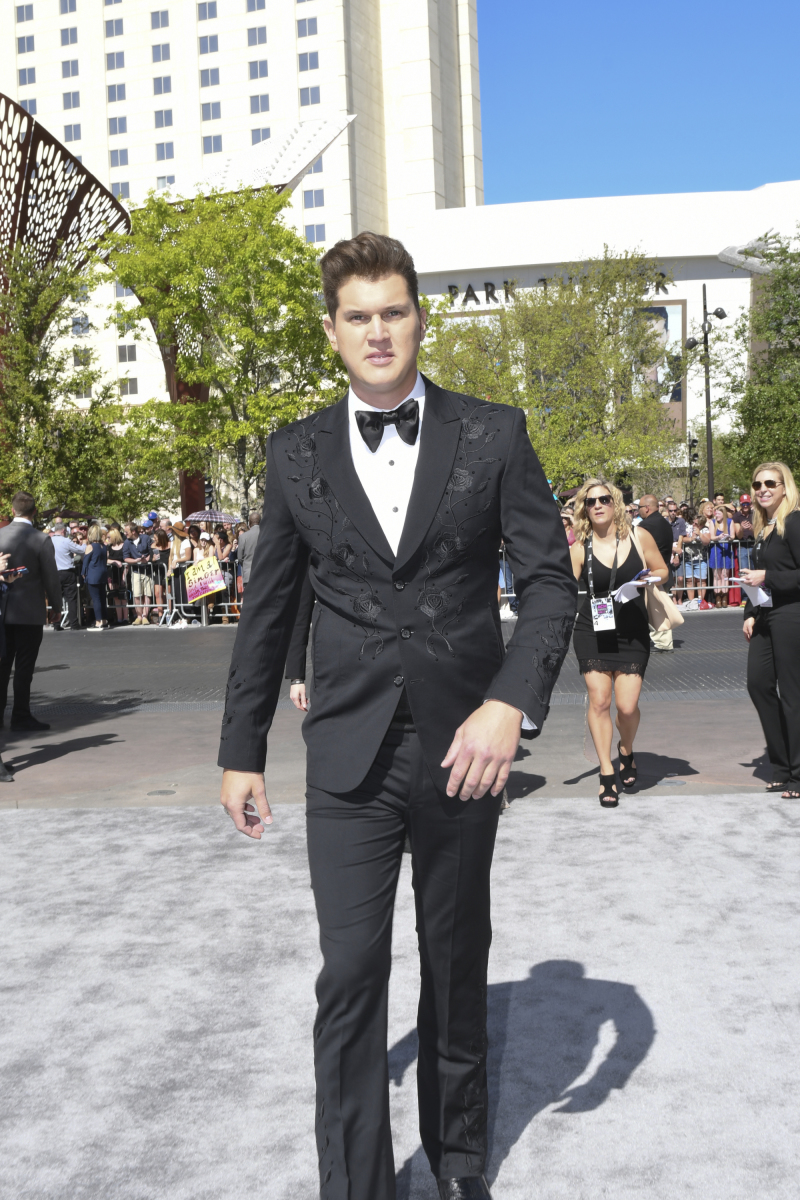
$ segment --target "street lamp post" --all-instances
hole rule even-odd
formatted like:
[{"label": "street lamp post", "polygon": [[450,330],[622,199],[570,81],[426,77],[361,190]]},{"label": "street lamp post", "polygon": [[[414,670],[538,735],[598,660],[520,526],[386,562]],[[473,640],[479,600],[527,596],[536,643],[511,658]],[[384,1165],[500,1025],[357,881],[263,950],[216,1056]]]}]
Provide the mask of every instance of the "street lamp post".
[{"label": "street lamp post", "polygon": [[[710,366],[709,335],[711,328],[707,306],[706,284],[703,284],[703,321],[702,325],[704,353],[703,360],[705,379],[706,437],[707,460],[708,490],[709,497],[713,497],[714,492],[713,450],[711,416]],[[724,309],[719,307],[714,310],[712,315],[721,320],[726,319],[727,315]],[[699,345],[698,340],[692,337],[686,340],[686,349],[693,350]]]}]

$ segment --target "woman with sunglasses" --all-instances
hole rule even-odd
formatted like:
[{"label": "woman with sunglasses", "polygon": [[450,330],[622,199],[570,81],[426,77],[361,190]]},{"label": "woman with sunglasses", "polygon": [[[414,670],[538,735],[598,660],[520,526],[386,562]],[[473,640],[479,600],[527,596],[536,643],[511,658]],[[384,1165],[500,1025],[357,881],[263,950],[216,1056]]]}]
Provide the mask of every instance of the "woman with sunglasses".
[{"label": "woman with sunglasses", "polygon": [[617,711],[616,725],[619,732],[620,777],[625,788],[633,787],[638,775],[633,756],[633,743],[640,720],[639,697],[651,646],[647,613],[642,590],[625,604],[614,603],[609,597],[618,587],[643,575],[665,582],[669,573],[650,532],[629,526],[620,490],[603,479],[593,478],[586,481],[576,494],[574,528],[577,543],[570,550],[574,573],[580,584],[578,612],[572,641],[589,696],[588,723],[600,764],[600,805],[609,808],[619,805],[616,778],[611,758],[613,732],[610,711],[613,690]]},{"label": "woman with sunglasses", "polygon": [[762,463],[753,474],[752,490],[755,502],[753,526],[756,541],[752,553],[753,568],[740,573],[747,586],[763,589],[768,603],[753,605],[749,597],[745,610],[744,633],[749,643],[747,674],[747,687],[762,724],[773,777],[766,791],[781,791],[783,798],[800,799],[800,510],[800,497],[790,469],[782,462]]}]

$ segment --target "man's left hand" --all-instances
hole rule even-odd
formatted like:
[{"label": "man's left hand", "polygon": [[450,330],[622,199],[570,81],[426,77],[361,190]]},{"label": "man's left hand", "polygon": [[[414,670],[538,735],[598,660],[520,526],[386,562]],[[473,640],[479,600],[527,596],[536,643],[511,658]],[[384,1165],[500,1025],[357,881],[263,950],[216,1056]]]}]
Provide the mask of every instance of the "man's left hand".
[{"label": "man's left hand", "polygon": [[519,744],[522,719],[521,711],[501,701],[489,700],[469,717],[457,730],[450,748],[441,766],[452,768],[447,787],[447,796],[454,797],[457,793],[464,802],[472,798],[482,798],[490,789],[493,796],[499,796],[504,788]]}]

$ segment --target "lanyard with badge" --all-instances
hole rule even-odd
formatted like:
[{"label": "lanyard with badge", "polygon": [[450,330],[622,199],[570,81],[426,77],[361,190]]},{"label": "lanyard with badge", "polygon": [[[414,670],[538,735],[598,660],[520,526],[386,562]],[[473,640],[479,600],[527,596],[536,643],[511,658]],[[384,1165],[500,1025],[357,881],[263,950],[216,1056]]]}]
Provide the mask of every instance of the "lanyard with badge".
[{"label": "lanyard with badge", "polygon": [[619,541],[617,534],[614,559],[611,570],[609,593],[606,597],[597,598],[594,593],[593,570],[592,535],[586,543],[586,551],[587,573],[593,628],[595,632],[612,631],[616,628],[613,600],[613,592],[617,568]]}]

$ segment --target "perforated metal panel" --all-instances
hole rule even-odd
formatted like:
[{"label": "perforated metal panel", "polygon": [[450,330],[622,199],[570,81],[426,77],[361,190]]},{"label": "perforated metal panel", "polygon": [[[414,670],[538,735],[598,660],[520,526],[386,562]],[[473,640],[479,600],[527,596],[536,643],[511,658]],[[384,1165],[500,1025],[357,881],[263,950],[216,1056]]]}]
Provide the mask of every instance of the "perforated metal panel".
[{"label": "perforated metal panel", "polygon": [[108,231],[125,232],[131,228],[128,213],[103,185],[51,134],[14,101],[0,92],[0,249],[5,252],[19,244],[34,247],[38,264],[65,258],[78,265]]}]

